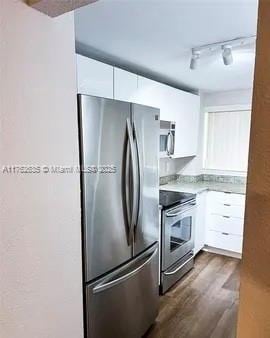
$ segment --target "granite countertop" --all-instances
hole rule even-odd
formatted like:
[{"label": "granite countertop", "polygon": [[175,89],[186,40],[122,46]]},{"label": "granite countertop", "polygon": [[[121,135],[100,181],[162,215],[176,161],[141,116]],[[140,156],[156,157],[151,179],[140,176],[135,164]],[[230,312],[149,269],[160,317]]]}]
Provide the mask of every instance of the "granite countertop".
[{"label": "granite countertop", "polygon": [[245,184],[233,183],[228,183],[208,181],[200,181],[192,183],[181,182],[177,181],[172,181],[164,185],[160,185],[160,190],[177,191],[185,192],[190,193],[197,194],[207,190],[214,191],[227,192],[239,194],[245,194],[246,192],[246,186]]}]

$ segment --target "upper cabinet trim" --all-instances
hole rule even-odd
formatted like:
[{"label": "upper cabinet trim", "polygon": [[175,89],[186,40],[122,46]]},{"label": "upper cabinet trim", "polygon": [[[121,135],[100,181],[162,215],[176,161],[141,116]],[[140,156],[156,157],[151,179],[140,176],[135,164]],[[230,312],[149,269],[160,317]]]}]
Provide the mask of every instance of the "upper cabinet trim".
[{"label": "upper cabinet trim", "polygon": [[26,2],[29,6],[34,8],[43,13],[51,17],[55,17],[60,15],[71,11],[83,6],[88,5],[94,2],[99,1],[97,0],[63,0],[59,1],[51,0],[26,0]]}]

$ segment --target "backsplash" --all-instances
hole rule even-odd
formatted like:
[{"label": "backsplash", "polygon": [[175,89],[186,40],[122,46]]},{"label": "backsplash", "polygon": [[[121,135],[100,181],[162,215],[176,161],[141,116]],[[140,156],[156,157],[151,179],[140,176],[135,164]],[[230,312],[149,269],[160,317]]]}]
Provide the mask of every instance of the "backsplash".
[{"label": "backsplash", "polygon": [[171,175],[160,177],[160,185],[163,185],[168,183],[172,181],[176,181],[184,183],[189,183],[204,182],[202,181],[209,182],[229,183],[236,184],[246,184],[246,177],[237,176],[221,175],[217,175],[203,174],[194,176],[190,175],[184,175],[174,174],[176,175]]},{"label": "backsplash", "polygon": [[239,176],[221,175],[217,175],[203,174],[203,181],[208,181],[224,183],[241,184],[246,184],[247,180],[247,178],[243,176]]},{"label": "backsplash", "polygon": [[174,175],[171,175],[160,177],[159,182],[160,185],[164,185],[172,181],[176,181],[178,179],[178,175],[176,174],[172,174]]}]

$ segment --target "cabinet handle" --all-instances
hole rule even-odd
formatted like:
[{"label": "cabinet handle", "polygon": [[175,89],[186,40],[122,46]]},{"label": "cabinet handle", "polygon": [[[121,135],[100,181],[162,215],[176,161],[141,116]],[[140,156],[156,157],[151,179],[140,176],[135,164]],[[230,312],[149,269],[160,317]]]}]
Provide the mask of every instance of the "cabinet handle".
[{"label": "cabinet handle", "polygon": [[228,236],[230,234],[228,233],[222,232],[222,235],[224,235]]},{"label": "cabinet handle", "polygon": [[225,202],[224,206],[232,206],[230,204],[226,204]]},{"label": "cabinet handle", "polygon": [[225,215],[222,217],[226,218],[230,218],[230,216],[225,216]]}]

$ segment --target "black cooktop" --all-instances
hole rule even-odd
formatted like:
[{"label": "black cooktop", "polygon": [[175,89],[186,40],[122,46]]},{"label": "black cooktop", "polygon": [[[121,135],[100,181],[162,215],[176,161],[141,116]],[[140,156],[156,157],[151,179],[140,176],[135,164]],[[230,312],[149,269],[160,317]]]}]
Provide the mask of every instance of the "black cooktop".
[{"label": "black cooktop", "polygon": [[162,207],[166,209],[167,208],[173,206],[177,204],[182,204],[187,202],[195,198],[196,196],[195,194],[179,192],[175,192],[171,191],[160,190],[159,195],[159,203]]}]

